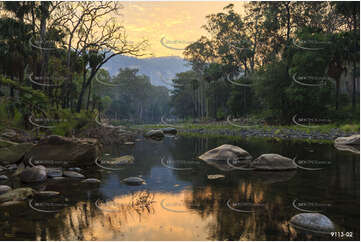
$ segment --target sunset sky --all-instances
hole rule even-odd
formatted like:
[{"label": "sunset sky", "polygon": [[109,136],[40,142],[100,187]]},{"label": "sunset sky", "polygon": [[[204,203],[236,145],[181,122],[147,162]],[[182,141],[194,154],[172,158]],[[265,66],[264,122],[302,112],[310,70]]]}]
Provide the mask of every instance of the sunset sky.
[{"label": "sunset sky", "polygon": [[[241,13],[243,8],[244,2],[230,1],[220,1],[214,2],[210,1],[184,2],[179,1],[167,2],[122,2],[124,9],[120,12],[124,15],[119,19],[123,21],[128,35],[129,41],[137,41],[143,39],[148,39],[150,46],[148,51],[149,55],[143,57],[178,56],[182,57],[182,50],[177,50],[183,48],[188,44],[198,39],[207,33],[200,27],[206,23],[206,15],[221,12],[226,5],[233,3],[237,12]],[[163,38],[163,44],[160,42]]]}]

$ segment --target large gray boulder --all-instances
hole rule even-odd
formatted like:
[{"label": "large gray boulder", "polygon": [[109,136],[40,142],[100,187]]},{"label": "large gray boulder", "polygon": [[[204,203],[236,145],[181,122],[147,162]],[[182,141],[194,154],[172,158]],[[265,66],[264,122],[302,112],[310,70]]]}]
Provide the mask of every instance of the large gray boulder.
[{"label": "large gray boulder", "polygon": [[43,166],[35,166],[33,167],[28,167],[23,170],[20,174],[20,180],[25,183],[28,183],[41,182],[45,180],[46,180],[47,176],[46,168]]},{"label": "large gray boulder", "polygon": [[14,145],[7,147],[0,148],[0,164],[6,165],[7,164],[11,164],[15,163],[19,161],[23,158],[25,154],[31,150],[34,145],[35,144],[28,143],[24,143],[22,144]]},{"label": "large gray boulder", "polygon": [[255,170],[271,171],[292,170],[297,169],[297,165],[294,163],[292,159],[276,154],[263,154],[256,159],[251,162],[251,167]]},{"label": "large gray boulder", "polygon": [[328,232],[335,231],[335,226],[333,222],[326,216],[322,214],[318,213],[301,213],[292,217],[290,221],[290,224],[296,228],[301,229],[308,230],[316,232]]},{"label": "large gray boulder", "polygon": [[31,150],[26,156],[27,160],[31,160],[33,165],[58,166],[65,167],[69,167],[80,164],[85,165],[89,165],[93,164],[96,158],[100,156],[102,148],[101,144],[98,140],[94,139],[87,139],[67,138],[65,137],[52,135],[47,137],[34,146]]},{"label": "large gray boulder", "polygon": [[34,196],[35,192],[32,188],[26,187],[22,188],[20,188],[12,190],[0,195],[0,203],[2,203],[12,201],[23,201],[29,198]]},{"label": "large gray boulder", "polygon": [[151,130],[147,132],[144,135],[144,137],[150,138],[158,140],[162,139],[165,136],[162,130]]},{"label": "large gray boulder", "polygon": [[353,135],[348,137],[339,137],[335,139],[335,145],[360,145],[360,135],[358,134]]},{"label": "large gray boulder", "polygon": [[252,159],[252,157],[248,152],[237,146],[229,145],[230,144],[225,144],[218,147],[208,151],[200,156],[198,158],[204,161],[225,161],[223,162],[238,160],[248,160]]}]

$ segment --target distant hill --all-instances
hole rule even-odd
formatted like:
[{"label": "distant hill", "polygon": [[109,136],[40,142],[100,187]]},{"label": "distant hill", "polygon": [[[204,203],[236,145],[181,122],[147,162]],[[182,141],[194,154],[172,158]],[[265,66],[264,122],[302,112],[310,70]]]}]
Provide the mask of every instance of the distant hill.
[{"label": "distant hill", "polygon": [[149,58],[140,59],[133,57],[125,56],[116,56],[109,60],[103,67],[105,69],[109,72],[111,76],[116,76],[120,68],[127,68],[139,69],[139,74],[143,74],[149,76],[152,84],[156,86],[165,86],[171,89],[171,80],[175,77],[176,73],[184,72],[190,70],[191,68],[184,59],[176,56],[163,57]]}]

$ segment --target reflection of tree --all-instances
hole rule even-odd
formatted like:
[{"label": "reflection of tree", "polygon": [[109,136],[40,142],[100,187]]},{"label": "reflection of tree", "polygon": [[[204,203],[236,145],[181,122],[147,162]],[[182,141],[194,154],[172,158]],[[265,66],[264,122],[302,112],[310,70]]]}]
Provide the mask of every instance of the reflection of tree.
[{"label": "reflection of tree", "polygon": [[91,240],[99,238],[101,234],[107,231],[114,231],[116,234],[120,232],[123,224],[127,222],[130,218],[137,216],[140,223],[142,216],[154,215],[154,210],[152,206],[154,198],[154,195],[147,191],[142,191],[131,194],[114,198],[113,200],[100,203],[99,207],[95,206],[95,201],[79,202],[73,206],[65,209],[54,217],[51,224],[46,224],[46,226],[41,226],[41,228],[38,232],[42,239],[51,240]]},{"label": "reflection of tree", "polygon": [[[290,239],[295,239],[297,235],[294,230],[290,230],[288,223],[290,212],[288,209],[279,209],[288,207],[287,201],[283,201],[282,197],[275,193],[270,193],[269,188],[260,183],[244,179],[240,179],[238,184],[231,184],[227,187],[214,185],[210,185],[202,188],[194,189],[191,197],[185,200],[188,208],[194,209],[203,217],[215,216],[215,219],[208,225],[209,233],[209,240],[284,240],[286,235]],[[239,205],[247,204],[246,209],[255,211],[248,213],[241,213],[233,211],[226,206],[228,199]]]}]

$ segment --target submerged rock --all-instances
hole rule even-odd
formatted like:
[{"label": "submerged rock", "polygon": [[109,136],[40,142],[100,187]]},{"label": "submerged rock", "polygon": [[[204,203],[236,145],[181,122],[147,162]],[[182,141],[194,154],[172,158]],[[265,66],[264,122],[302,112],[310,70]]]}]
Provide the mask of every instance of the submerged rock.
[{"label": "submerged rock", "polygon": [[0,185],[0,195],[7,192],[11,190],[11,187],[6,185]]},{"label": "submerged rock", "polygon": [[34,164],[41,164],[46,165],[50,162],[50,165],[58,165],[64,167],[74,166],[74,164],[83,164],[85,165],[92,164],[95,160],[101,153],[102,146],[98,140],[94,139],[86,139],[69,138],[53,135],[47,137],[39,142],[37,145],[35,145],[27,155],[27,159],[32,158]]},{"label": "submerged rock", "polygon": [[73,167],[75,168],[68,168],[69,171],[73,171],[80,172],[82,169],[78,167]]},{"label": "submerged rock", "polygon": [[339,137],[335,139],[335,144],[338,145],[360,145],[360,135],[358,134],[353,135],[348,137]]},{"label": "submerged rock", "polygon": [[95,184],[102,182],[98,179],[94,178],[89,178],[87,179],[86,179],[80,182],[84,183]]},{"label": "submerged rock", "polygon": [[85,178],[85,176],[77,172],[73,171],[64,171],[63,174],[65,177],[78,178]]},{"label": "submerged rock", "polygon": [[162,130],[151,130],[147,132],[144,135],[144,137],[150,138],[154,139],[159,140],[164,138],[164,134]]},{"label": "submerged rock", "polygon": [[46,168],[43,166],[35,166],[33,167],[29,167],[24,169],[20,174],[20,179],[21,181],[26,183],[41,182],[45,180],[46,180],[47,176]]},{"label": "submerged rock", "polygon": [[291,225],[295,227],[296,228],[314,231],[315,232],[328,232],[335,231],[335,226],[333,222],[326,216],[322,214],[318,213],[302,213],[296,215],[292,217],[290,221]]},{"label": "submerged rock", "polygon": [[130,185],[141,185],[145,183],[145,180],[139,177],[129,177],[122,180],[122,181],[127,184]]},{"label": "submerged rock", "polygon": [[251,162],[251,168],[253,168],[256,170],[272,171],[291,170],[297,169],[297,165],[294,163],[292,159],[276,154],[263,154],[256,159]]},{"label": "submerged rock", "polygon": [[22,144],[15,145],[8,147],[0,148],[0,164],[6,165],[15,163],[21,160],[27,152],[29,152],[34,145],[30,143],[26,143]]},{"label": "submerged rock", "polygon": [[32,188],[24,187],[26,188],[20,188],[12,190],[0,195],[0,203],[12,201],[23,201],[33,196],[34,196],[35,192]]}]

